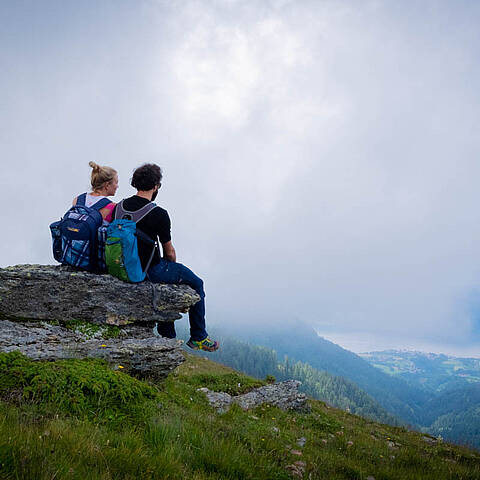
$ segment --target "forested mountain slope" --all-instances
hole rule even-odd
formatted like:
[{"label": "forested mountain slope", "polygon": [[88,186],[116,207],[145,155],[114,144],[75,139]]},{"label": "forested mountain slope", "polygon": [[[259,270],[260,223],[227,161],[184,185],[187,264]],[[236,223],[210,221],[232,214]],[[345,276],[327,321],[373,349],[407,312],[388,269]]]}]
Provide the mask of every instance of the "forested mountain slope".
[{"label": "forested mountain slope", "polygon": [[279,326],[266,328],[258,327],[246,332],[231,329],[227,330],[238,338],[245,339],[253,344],[266,346],[275,350],[280,358],[286,355],[292,360],[304,362],[319,370],[350,380],[376,400],[381,406],[392,414],[411,424],[421,425],[424,406],[431,396],[424,389],[410,385],[402,379],[395,378],[379,370],[354,353],[318,336],[312,327],[305,325],[293,325]]},{"label": "forested mountain slope", "polygon": [[[220,337],[221,348],[215,354],[213,358],[218,362],[258,378],[264,378],[268,375],[272,375],[278,380],[294,379],[303,382],[300,390],[317,399],[322,400],[331,405],[368,418],[385,423],[396,425],[402,423],[381,406],[369,395],[352,382],[344,378],[331,375],[326,372],[318,370],[306,363],[284,359],[280,360],[276,352],[268,347],[256,346],[227,337]],[[209,354],[199,352],[200,355],[210,358]]]},{"label": "forested mountain slope", "polygon": [[431,353],[408,351],[389,350],[381,352],[373,352],[362,354],[371,364],[395,377],[404,379],[411,384],[421,386],[430,392],[430,398],[424,405],[422,420],[422,425],[432,433],[454,441],[475,446],[480,449],[480,359],[474,358],[464,358]]}]

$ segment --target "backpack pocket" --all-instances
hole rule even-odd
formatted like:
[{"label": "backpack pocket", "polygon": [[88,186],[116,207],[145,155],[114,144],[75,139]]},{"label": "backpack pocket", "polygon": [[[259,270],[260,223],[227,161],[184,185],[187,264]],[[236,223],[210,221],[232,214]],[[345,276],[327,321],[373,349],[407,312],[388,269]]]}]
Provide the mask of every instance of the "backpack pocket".
[{"label": "backpack pocket", "polygon": [[61,263],[76,267],[81,269],[90,270],[90,262],[89,258],[90,244],[90,240],[83,240],[67,239],[62,237],[62,250]]},{"label": "backpack pocket", "polygon": [[127,272],[123,256],[123,252],[121,238],[109,237],[105,244],[105,257],[106,265],[108,273],[124,281],[130,281]]},{"label": "backpack pocket", "polygon": [[50,228],[52,240],[52,247],[54,259],[59,262],[62,262],[62,243],[61,238],[60,221],[57,221],[50,224]]}]

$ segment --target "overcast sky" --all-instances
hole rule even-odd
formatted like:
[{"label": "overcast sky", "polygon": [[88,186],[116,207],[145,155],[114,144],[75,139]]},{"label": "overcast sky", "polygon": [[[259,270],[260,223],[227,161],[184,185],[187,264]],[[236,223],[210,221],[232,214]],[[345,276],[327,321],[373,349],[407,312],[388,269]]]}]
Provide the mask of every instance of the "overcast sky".
[{"label": "overcast sky", "polygon": [[0,2],[0,136],[2,223],[0,266],[22,263],[53,263],[48,225],[63,214],[74,196],[89,189],[90,160],[117,168],[121,180],[116,201],[133,193],[128,181],[134,168],[144,162],[156,162],[164,169],[164,182],[157,202],[169,211],[178,258],[206,280],[208,325],[244,325],[310,322],[323,336],[357,352],[392,347],[480,356],[480,1],[430,1],[184,0],[36,1],[4,0]]}]

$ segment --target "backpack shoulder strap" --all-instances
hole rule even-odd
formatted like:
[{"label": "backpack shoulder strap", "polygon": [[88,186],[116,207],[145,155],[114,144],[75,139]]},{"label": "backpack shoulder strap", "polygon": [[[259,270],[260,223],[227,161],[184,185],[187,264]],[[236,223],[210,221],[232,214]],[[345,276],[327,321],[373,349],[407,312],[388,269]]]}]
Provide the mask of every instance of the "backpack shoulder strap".
[{"label": "backpack shoulder strap", "polygon": [[90,207],[98,211],[103,208],[107,206],[108,204],[112,203],[108,198],[104,198],[100,200]]},{"label": "backpack shoulder strap", "polygon": [[132,219],[137,223],[141,220],[151,211],[155,208],[156,208],[156,204],[152,202],[148,203],[148,204],[136,211],[131,213],[132,215]]},{"label": "backpack shoulder strap", "polygon": [[147,244],[152,245],[156,245],[156,243],[151,237],[141,230],[137,228],[136,231],[136,233],[137,239]]},{"label": "backpack shoulder strap", "polygon": [[120,219],[127,218],[137,223],[141,220],[152,210],[158,206],[154,203],[150,202],[138,210],[134,211],[129,211],[124,208],[123,204],[124,200],[117,204],[115,212],[115,219]]},{"label": "backpack shoulder strap", "polygon": [[124,210],[123,205],[124,200],[123,200],[117,204],[115,209],[114,220],[121,219],[122,219],[127,212]]},{"label": "backpack shoulder strap", "polygon": [[76,205],[81,206],[85,206],[86,200],[86,193],[83,193],[77,197]]}]

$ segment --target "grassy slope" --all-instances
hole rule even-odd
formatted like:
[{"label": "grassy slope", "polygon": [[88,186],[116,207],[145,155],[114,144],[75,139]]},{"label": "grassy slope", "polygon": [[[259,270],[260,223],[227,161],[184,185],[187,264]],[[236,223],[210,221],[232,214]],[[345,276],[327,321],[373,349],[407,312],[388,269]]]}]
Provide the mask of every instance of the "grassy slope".
[{"label": "grassy slope", "polygon": [[[121,371],[113,372],[99,361],[66,361],[53,364],[35,364],[18,358],[0,363],[0,473],[1,479],[137,479],[141,478],[244,479],[291,479],[291,465],[298,461],[305,462],[305,479],[365,479],[369,476],[379,479],[480,479],[480,454],[464,448],[442,443],[430,444],[420,434],[372,422],[329,407],[318,401],[312,401],[312,412],[308,414],[281,411],[272,407],[259,407],[255,411],[245,412],[236,407],[222,415],[217,415],[197,388],[203,386],[239,394],[259,382],[202,358],[188,356],[187,361],[160,386],[133,379]],[[295,445],[300,437],[307,439],[304,447]]]}]

